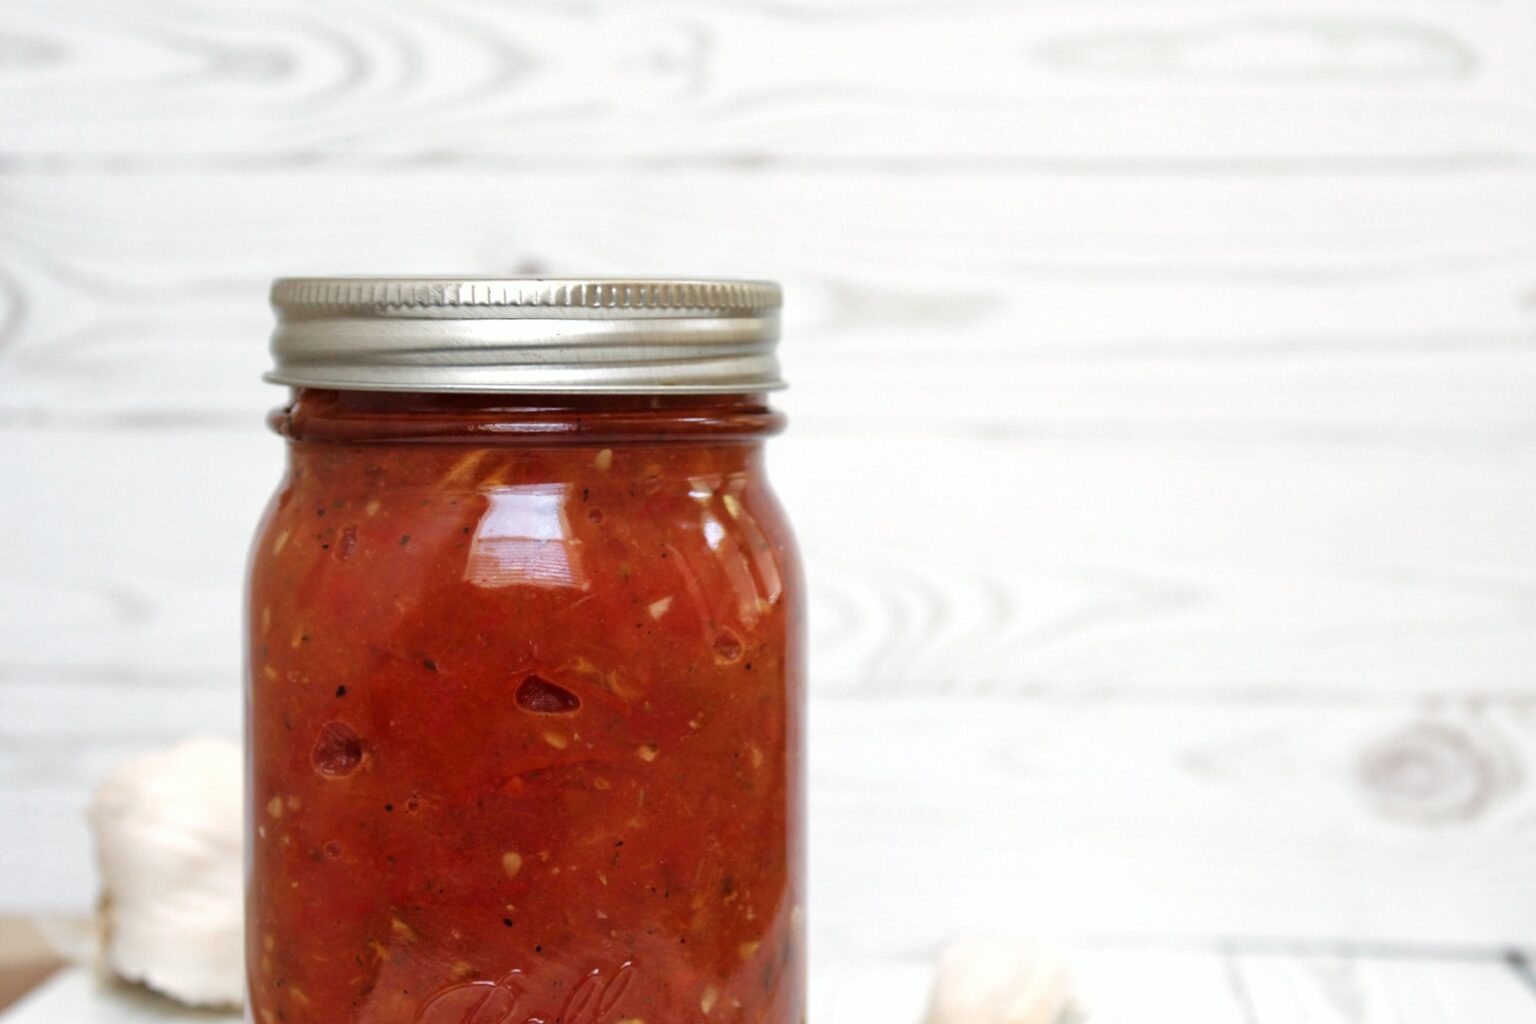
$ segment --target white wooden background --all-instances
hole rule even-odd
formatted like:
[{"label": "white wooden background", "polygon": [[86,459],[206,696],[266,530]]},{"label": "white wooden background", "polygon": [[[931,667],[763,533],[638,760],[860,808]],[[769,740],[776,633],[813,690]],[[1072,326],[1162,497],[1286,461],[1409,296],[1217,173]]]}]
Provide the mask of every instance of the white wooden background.
[{"label": "white wooden background", "polygon": [[1536,936],[1536,0],[835,0],[503,2],[485,0],[6,0],[0,38],[0,911],[86,907],[93,883],[80,811],[94,778],[118,757],[191,730],[238,728],[237,624],[245,541],[278,471],[281,445],[263,429],[267,278],[283,272],[696,272],[778,277],[785,283],[789,434],[772,444],[774,476],[801,529],[813,580],[813,922],[819,948],[872,959],[923,956],[947,936],[984,929],[1267,951],[1346,942],[1386,958],[1439,957],[1495,972]]}]

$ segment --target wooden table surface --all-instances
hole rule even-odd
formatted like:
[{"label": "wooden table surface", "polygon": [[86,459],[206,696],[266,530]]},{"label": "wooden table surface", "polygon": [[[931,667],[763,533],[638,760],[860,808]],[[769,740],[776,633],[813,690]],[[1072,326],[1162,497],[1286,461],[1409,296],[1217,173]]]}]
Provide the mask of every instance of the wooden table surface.
[{"label": "wooden table surface", "polygon": [[[1441,956],[1407,950],[1296,950],[1231,947],[1164,949],[1102,943],[1065,948],[1081,1005],[1071,1024],[1500,1024],[1536,1024],[1536,988],[1528,965],[1523,960]],[[931,980],[931,967],[925,960],[839,961],[815,959],[811,984],[810,1024],[920,1024]],[[0,1010],[2,1024],[230,1024],[240,1019],[237,1014],[187,1010],[135,987],[103,983],[86,970],[71,968],[61,971],[9,1011]]]},{"label": "wooden table surface", "polygon": [[62,961],[52,951],[37,928],[28,919],[0,916],[0,1011],[11,1005],[24,994],[48,978],[62,965]]}]

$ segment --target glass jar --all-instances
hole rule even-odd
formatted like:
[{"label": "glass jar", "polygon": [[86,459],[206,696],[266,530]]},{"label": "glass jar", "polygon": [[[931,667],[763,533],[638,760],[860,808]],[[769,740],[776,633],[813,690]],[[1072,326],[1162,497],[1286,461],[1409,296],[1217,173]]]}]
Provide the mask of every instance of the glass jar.
[{"label": "glass jar", "polygon": [[761,285],[633,282],[408,282],[279,281],[276,379],[296,388],[271,425],[288,441],[288,470],[253,545],[249,597],[248,716],[250,820],[247,921],[249,1016],[263,1024],[683,1024],[690,1021],[798,1024],[803,1018],[803,595],[792,537],[764,475],[762,441],[783,423],[768,407],[777,291]]}]

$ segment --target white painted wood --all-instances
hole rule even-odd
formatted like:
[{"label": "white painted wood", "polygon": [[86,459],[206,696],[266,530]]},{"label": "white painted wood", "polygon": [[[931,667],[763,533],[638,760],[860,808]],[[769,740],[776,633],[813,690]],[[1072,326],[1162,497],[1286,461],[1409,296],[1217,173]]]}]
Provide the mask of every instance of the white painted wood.
[{"label": "white painted wood", "polygon": [[[0,51],[0,684],[0,907],[84,906],[94,890],[79,812],[92,782],[115,758],[190,730],[236,728],[239,592],[246,537],[275,478],[281,449],[258,425],[280,393],[263,385],[266,279],[279,272],[722,272],[784,279],[791,433],[773,446],[775,478],[800,527],[811,569],[816,706],[814,926],[823,946],[886,961],[972,928],[1436,942],[1486,949],[1536,943],[1529,830],[1536,639],[1536,78],[1536,6],[1521,0],[1281,0],[1001,4],[887,0],[722,5],[661,0],[514,6],[480,0],[276,0],[256,10],[212,0],[12,0]],[[1130,1021],[1182,991],[1184,1020],[1521,1021],[1519,978],[1499,965],[1199,955],[1114,967]]]},{"label": "white painted wood", "polygon": [[[1030,920],[1106,932],[1415,938],[1483,944],[1529,942],[1535,913],[1523,881],[1532,856],[1512,809],[1525,806],[1516,781],[1530,772],[1528,679],[1533,611],[1530,458],[1516,450],[1276,442],[836,440],[790,436],[775,442],[774,471],[803,532],[812,568],[816,691],[846,698],[817,705],[817,909],[832,943],[882,952],[935,941],[949,930]],[[237,618],[245,535],[276,471],[276,439],[234,432],[13,430],[0,459],[8,479],[28,481],[0,506],[4,535],[38,540],[0,548],[9,612],[0,622],[0,763],[7,829],[0,898],[14,906],[83,905],[94,891],[78,812],[93,777],[118,754],[192,730],[235,726]],[[1017,726],[1027,767],[985,774],[949,750],[979,750],[971,731]],[[996,898],[996,878],[1027,880],[1009,899]],[[964,870],[950,873],[958,842]]]},{"label": "white painted wood", "polygon": [[[12,647],[0,660],[24,674],[12,678],[23,685],[89,667],[95,674],[73,676],[87,688],[121,681],[128,692],[137,692],[139,679],[153,685],[186,677],[190,670],[219,670],[218,676],[198,681],[207,686],[228,685],[239,663],[241,579],[250,535],[280,475],[282,444],[255,423],[247,435],[152,432],[87,434],[12,432],[0,460],[6,480],[25,481],[0,501],[0,529],[18,541],[0,547],[0,571]],[[101,726],[110,732],[117,724],[105,718]]]},{"label": "white painted wood", "polygon": [[86,968],[72,967],[61,971],[0,1016],[4,1024],[161,1024],[235,1024],[243,1019],[238,1012],[189,1009],[135,986],[118,984],[99,978]]},{"label": "white painted wood", "polygon": [[670,164],[700,158],[747,167],[784,162],[999,162],[1046,167],[1392,171],[1518,165],[1532,157],[1534,13],[1518,0],[1451,5],[1425,0],[1219,4],[911,3],[853,0],[832,5],[626,2],[555,5],[281,0],[251,11],[209,0],[121,5],[104,0],[18,0],[8,6],[9,43],[0,100],[11,113],[12,158],[37,167],[54,155],[156,166],[195,159],[225,164],[256,158],[545,161]]},{"label": "white painted wood", "polygon": [[[99,897],[100,891],[85,814],[89,791],[85,788],[8,788],[0,792],[0,814],[5,814],[5,842],[0,844],[0,868],[8,877],[3,893],[4,904],[11,913],[63,908],[74,914],[91,911]],[[6,750],[8,760],[13,752]]]},{"label": "white painted wood", "polygon": [[[1536,1021],[1536,993],[1502,962],[1485,959],[1437,960],[1423,957],[1339,956],[1276,953],[1234,954],[1208,951],[1122,950],[1066,947],[1082,1001],[1079,1024],[1435,1024]],[[890,961],[833,969],[826,1017],[812,1017],[833,1024],[920,1024],[933,970],[917,961]]]},{"label": "white painted wood", "polygon": [[1536,988],[1506,965],[1498,962],[1286,956],[1237,956],[1236,975],[1256,1021],[1305,1021],[1320,1024],[1437,1024],[1441,1022],[1528,1021],[1536,1014]]},{"label": "white painted wood", "polygon": [[0,211],[12,242],[0,263],[5,323],[0,359],[0,418],[11,423],[243,424],[276,399],[257,379],[265,364],[265,283],[274,273],[464,267],[496,273],[524,265],[665,273],[690,268],[784,277],[789,289],[785,358],[795,388],[784,399],[804,429],[886,435],[958,430],[1071,436],[1300,437],[1420,444],[1527,443],[1536,429],[1536,350],[1527,342],[1536,323],[1536,261],[1525,225],[1536,221],[1536,176],[1520,173],[1420,178],[1116,178],[914,175],[875,177],[711,174],[661,177],[421,173],[381,175],[269,173],[204,176],[21,175],[10,178]]},{"label": "white painted wood", "polygon": [[819,685],[841,692],[931,694],[936,692],[1195,693],[1262,698],[1295,693],[1343,703],[1394,693],[1530,694],[1527,667],[1536,651],[1535,537],[1526,511],[1536,506],[1536,474],[1525,456],[1441,454],[1299,443],[1176,445],[1159,440],[1094,442],[822,441],[783,439],[772,462],[776,481],[801,524],[812,572],[814,664]]},{"label": "white painted wood", "polygon": [[[1231,956],[1216,952],[1120,951],[1085,948],[1069,952],[1085,1002],[1077,1024],[1529,1024],[1536,1020],[1536,998],[1504,964],[1485,960],[1402,960],[1360,957],[1327,960],[1308,956]],[[82,968],[63,971],[0,1017],[4,1024],[223,1024],[240,1020],[239,1014],[188,1010],[135,988],[103,983]],[[815,1024],[921,1024],[931,973],[926,965],[912,960],[853,964],[828,961],[812,971],[811,1021]]]},{"label": "white painted wood", "polygon": [[1536,747],[1530,706],[1486,703],[1438,708],[1412,703],[1348,707],[1295,703],[1251,704],[1140,700],[1030,701],[933,697],[877,701],[827,699],[815,704],[812,722],[812,903],[823,948],[877,957],[930,948],[945,937],[972,933],[1325,936],[1500,947],[1528,934],[1536,905],[1527,877],[1536,846],[1524,822],[1532,811],[1522,779]]},{"label": "white painted wood", "polygon": [[[850,957],[907,955],[966,933],[1032,931],[1081,935],[1331,937],[1356,941],[1391,940],[1492,950],[1529,942],[1536,902],[1527,878],[1536,840],[1525,827],[1535,798],[1523,783],[1536,759],[1536,715],[1528,702],[1384,700],[1366,704],[1113,698],[988,698],[952,697],[816,698],[811,719],[812,934],[817,947]],[[47,750],[5,743],[0,813],[17,840],[0,845],[0,892],[10,905],[83,909],[95,893],[81,811],[90,774],[116,755],[160,740],[136,709],[161,709],[165,737],[229,723],[235,712],[227,695],[169,700],[154,694],[126,694],[92,707],[103,695],[61,692],[50,705],[79,719],[128,719],[110,749],[55,779],[40,779],[36,764]],[[94,739],[55,734],[59,748],[87,749]]]},{"label": "white painted wood", "polygon": [[[801,437],[795,429],[770,444],[772,475],[798,526],[811,570],[813,675],[822,692],[849,694],[1175,694],[1264,700],[1299,696],[1346,704],[1396,695],[1528,698],[1536,637],[1536,454],[1513,448],[1364,446],[1301,441],[1176,443],[1160,440],[844,439]],[[254,522],[280,474],[281,443],[253,421],[241,432],[12,430],[0,452],[0,475],[24,483],[0,502],[0,534],[29,541],[1,546],[0,702],[38,701],[39,711],[0,715],[0,734],[20,741],[82,706],[115,709],[80,731],[121,736],[187,688],[231,688],[236,670],[245,551]]]}]

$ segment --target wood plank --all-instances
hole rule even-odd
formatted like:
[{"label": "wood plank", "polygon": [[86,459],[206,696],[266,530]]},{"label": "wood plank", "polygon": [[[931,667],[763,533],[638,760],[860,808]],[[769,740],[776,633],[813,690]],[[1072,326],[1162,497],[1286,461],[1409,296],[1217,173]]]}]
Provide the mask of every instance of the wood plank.
[{"label": "wood plank", "polygon": [[245,15],[213,0],[141,3],[130,12],[105,0],[25,0],[8,5],[10,34],[0,98],[10,114],[3,150],[13,163],[39,167],[60,157],[155,167],[176,161],[352,159],[427,162],[461,158],[561,162],[869,163],[996,162],[1050,167],[1380,171],[1528,163],[1532,155],[1532,12],[1517,0],[1450,6],[1425,0],[1339,4],[1269,0],[1234,11],[1208,2],[1171,4],[948,4],[858,0],[817,8],[780,4],[705,6],[666,0],[502,9],[466,0],[431,5],[277,2]]},{"label": "wood plank", "polygon": [[1301,444],[1198,446],[1122,440],[1097,443],[797,440],[779,440],[771,463],[785,501],[798,517],[813,581],[813,656],[821,686],[847,693],[1193,692],[1264,697],[1298,693],[1345,702],[1394,693],[1532,693],[1527,668],[1536,652],[1535,472],[1531,458],[1477,449],[1393,453]]},{"label": "wood plank", "polygon": [[279,478],[282,443],[254,424],[248,434],[145,433],[129,439],[105,433],[45,436],[20,432],[0,456],[0,470],[14,487],[0,507],[0,530],[17,541],[0,549],[0,581],[10,653],[2,660],[25,673],[10,680],[23,686],[68,676],[72,669],[92,668],[84,684],[142,680],[175,682],[199,671],[208,673],[205,686],[227,685],[234,677],[241,640],[239,610],[245,554],[256,523]]},{"label": "wood plank", "polygon": [[[1343,958],[1335,965],[1318,964],[1313,958],[1267,956],[1262,970],[1301,976],[1302,990],[1317,994],[1322,1002],[1273,1003],[1246,990],[1252,968],[1218,952],[1112,951],[1085,949],[1071,952],[1072,965],[1084,989],[1085,1013],[1073,1019],[1083,1024],[1469,1024],[1475,1022],[1526,1024],[1536,1020],[1536,1002],[1501,964],[1487,961],[1379,960],[1366,957]],[[818,1024],[920,1024],[932,971],[921,962],[899,961],[846,965],[822,959],[812,967],[812,990],[831,984],[825,998],[813,998],[810,1020]],[[238,1021],[238,1014],[187,1010],[131,987],[102,984],[84,969],[71,967],[1,1018],[5,1024],[165,1024],[182,1021],[215,1024]]]},{"label": "wood plank", "polygon": [[812,708],[812,898],[820,947],[877,957],[929,949],[947,936],[973,933],[1094,935],[1319,937],[1499,947],[1516,944],[1531,933],[1536,903],[1525,877],[1536,840],[1523,825],[1531,795],[1518,781],[1535,752],[1531,704],[1389,703],[1368,707],[1086,700],[1081,702],[916,698],[875,702],[823,699]]},{"label": "wood plank", "polygon": [[[1476,947],[1536,943],[1528,875],[1536,630],[1536,260],[1527,229],[1536,214],[1536,9],[1517,0],[1248,3],[965,4],[853,0],[815,7],[616,0],[512,12],[469,0],[433,4],[276,1],[252,16],[211,0],[119,6],[99,0],[16,0],[0,47],[0,389],[0,531],[0,821],[0,906],[84,906],[94,890],[81,810],[92,781],[119,757],[192,730],[235,728],[240,575],[247,534],[276,474],[280,446],[261,432],[265,280],[276,272],[560,269],[731,273],[784,278],[792,434],[774,445],[775,474],[803,534],[814,583],[816,930],[822,948],[889,958],[974,928],[1415,940]],[[1176,1004],[1180,1020],[1522,1021],[1531,1013],[1519,976],[1494,962],[1206,952],[1100,958],[1124,1021]]]},{"label": "wood plank", "polygon": [[784,358],[795,387],[784,400],[800,427],[835,434],[1007,433],[1032,436],[1305,437],[1331,442],[1527,445],[1536,429],[1536,349],[1529,344],[1536,311],[1529,299],[1536,261],[1522,226],[1536,220],[1536,176],[1517,174],[1400,180],[1226,178],[1214,180],[919,175],[872,178],[801,175],[496,175],[436,174],[11,175],[0,192],[0,221],[12,242],[0,266],[0,423],[132,426],[250,423],[279,393],[258,383],[269,325],[264,286],[272,273],[371,268],[385,273],[460,266],[500,273],[527,266],[673,272],[687,264],[716,273],[781,276],[789,287]]},{"label": "wood plank", "polygon": [[105,981],[85,967],[71,967],[60,972],[0,1017],[4,1024],[161,1024],[238,1024],[242,1016],[235,1011],[193,1010],[137,987]]},{"label": "wood plank", "polygon": [[0,1012],[42,982],[62,965],[62,961],[49,945],[40,931],[29,921],[12,918],[0,918]]},{"label": "wood plank", "polygon": [[61,910],[74,914],[89,913],[98,899],[99,885],[85,814],[90,789],[79,788],[66,793],[55,788],[35,789],[9,788],[0,792],[0,813],[6,822],[7,841],[0,844],[0,871],[4,871],[4,881],[0,883],[0,909],[7,913],[28,913]]},{"label": "wood plank", "polygon": [[[1467,1024],[1489,1021],[1516,1023],[1536,1021],[1536,995],[1504,964],[1493,958],[1436,960],[1422,956],[1388,957],[1346,953],[1330,956],[1300,953],[1241,953],[1067,946],[1062,949],[1081,994],[1080,1024]],[[927,963],[897,960],[841,968],[826,999],[825,1024],[920,1024],[933,973]]]},{"label": "wood plank", "polygon": [[[1215,935],[1282,940],[1389,941],[1487,950],[1531,943],[1536,902],[1526,878],[1536,839],[1525,826],[1536,798],[1522,782],[1536,762],[1536,704],[1530,701],[1388,700],[1360,707],[1305,701],[1258,703],[1175,699],[891,697],[876,701],[818,696],[811,708],[812,935],[817,949],[876,959],[933,950],[948,937],[982,932],[1195,939]],[[77,775],[39,783],[22,762],[36,753],[4,745],[7,777],[28,780],[0,792],[0,812],[20,841],[0,845],[0,907],[84,910],[95,893],[82,814],[89,787]],[[168,711],[166,733],[218,724],[224,711]],[[82,717],[97,694],[59,694]],[[85,751],[93,740],[56,735],[58,748]]]},{"label": "wood plank", "polygon": [[[1528,696],[1536,651],[1536,454],[1488,447],[1374,448],[1290,440],[1192,443],[1160,439],[834,439],[791,432],[769,447],[773,478],[797,522],[811,571],[812,655],[818,687],[843,695],[1130,694],[1362,703],[1393,695]],[[255,520],[279,476],[282,445],[253,422],[244,432],[11,430],[0,452],[0,474],[16,484],[0,508],[0,532],[27,541],[0,547],[0,695],[16,722],[62,721],[75,705],[51,706],[49,694],[98,695],[107,708],[113,686],[146,702],[138,711],[118,707],[96,732],[110,736],[181,692],[229,687],[234,679],[245,551]]]},{"label": "wood plank", "polygon": [[1236,958],[1237,978],[1257,1022],[1309,1021],[1319,1024],[1448,1024],[1489,1021],[1536,1021],[1536,991],[1507,964],[1485,961],[1426,961],[1406,958],[1366,959],[1347,957],[1309,957],[1243,956]]}]

